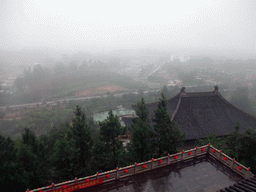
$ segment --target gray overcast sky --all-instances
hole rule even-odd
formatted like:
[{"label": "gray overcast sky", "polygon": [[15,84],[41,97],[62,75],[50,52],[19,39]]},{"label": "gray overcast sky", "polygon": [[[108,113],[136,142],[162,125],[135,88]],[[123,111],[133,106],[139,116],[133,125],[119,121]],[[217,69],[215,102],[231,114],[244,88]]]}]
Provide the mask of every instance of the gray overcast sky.
[{"label": "gray overcast sky", "polygon": [[36,47],[44,47],[62,49],[100,49],[137,48],[147,47],[158,48],[194,48],[205,49],[211,51],[230,51],[234,50],[243,52],[256,53],[256,0],[171,0],[167,1],[113,0],[44,0],[0,0],[0,42],[0,49],[18,49]]}]

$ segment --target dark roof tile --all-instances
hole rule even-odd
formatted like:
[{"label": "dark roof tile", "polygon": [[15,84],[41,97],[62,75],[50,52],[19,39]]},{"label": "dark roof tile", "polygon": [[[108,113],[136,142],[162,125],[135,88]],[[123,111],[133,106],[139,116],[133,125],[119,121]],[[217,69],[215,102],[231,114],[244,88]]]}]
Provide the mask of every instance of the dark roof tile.
[{"label": "dark roof tile", "polygon": [[[186,140],[192,140],[209,136],[212,132],[217,136],[223,136],[228,134],[233,131],[233,128],[239,120],[240,126],[241,127],[240,132],[249,127],[256,129],[256,118],[237,108],[224,99],[216,89],[212,92],[186,93],[184,90],[174,97],[168,100],[168,112],[169,114],[177,124],[182,131],[187,133],[186,136]],[[158,102],[146,104],[149,110],[149,117],[151,121],[154,116],[154,113],[158,106]],[[131,122],[127,120],[126,120],[128,126],[130,126]],[[136,110],[136,105],[131,106]],[[150,122],[151,127],[153,125],[153,121]]]}]

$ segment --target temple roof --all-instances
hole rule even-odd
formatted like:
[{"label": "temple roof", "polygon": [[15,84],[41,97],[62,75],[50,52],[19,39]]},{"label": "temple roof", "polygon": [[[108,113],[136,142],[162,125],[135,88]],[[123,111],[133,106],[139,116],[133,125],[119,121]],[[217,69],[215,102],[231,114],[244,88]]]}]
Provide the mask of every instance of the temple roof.
[{"label": "temple roof", "polygon": [[[191,140],[201,138],[208,136],[213,133],[217,136],[223,136],[228,134],[232,131],[237,122],[239,121],[241,127],[240,131],[243,131],[245,128],[250,127],[256,129],[256,118],[248,114],[229,103],[226,99],[222,97],[218,90],[216,85],[214,91],[210,92],[194,92],[186,93],[184,86],[181,90],[179,94],[172,98],[168,100],[168,112],[170,116],[177,124],[182,131],[187,133],[186,136],[186,140]],[[146,104],[149,110],[149,115],[150,121],[154,116],[154,111],[156,111],[158,107],[158,102]],[[127,126],[131,126],[131,121],[126,118],[124,122]],[[136,110],[136,105],[131,106]],[[153,123],[151,120],[151,126]]]}]

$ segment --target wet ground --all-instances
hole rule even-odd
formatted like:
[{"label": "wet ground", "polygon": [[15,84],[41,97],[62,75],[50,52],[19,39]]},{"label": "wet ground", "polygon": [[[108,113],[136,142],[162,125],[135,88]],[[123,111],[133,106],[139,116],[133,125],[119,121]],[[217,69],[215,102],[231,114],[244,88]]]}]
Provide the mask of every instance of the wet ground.
[{"label": "wet ground", "polygon": [[207,192],[216,191],[223,188],[227,187],[243,179],[242,177],[232,171],[227,167],[219,162],[211,158],[205,156],[196,160],[190,160],[186,162],[179,163],[163,167],[155,170],[142,173],[137,175],[124,178],[117,181],[111,182],[106,183],[79,191],[80,192],[147,192],[167,192],[171,191],[184,192]]}]

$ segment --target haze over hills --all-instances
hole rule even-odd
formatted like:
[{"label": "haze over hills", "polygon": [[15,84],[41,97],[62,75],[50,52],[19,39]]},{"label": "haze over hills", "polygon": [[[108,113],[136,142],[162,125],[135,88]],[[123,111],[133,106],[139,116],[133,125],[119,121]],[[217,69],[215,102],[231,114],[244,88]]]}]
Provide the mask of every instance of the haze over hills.
[{"label": "haze over hills", "polygon": [[[241,0],[225,1],[205,1],[201,0],[194,2],[184,0],[175,2],[163,1],[159,2],[155,1],[141,1],[139,2],[131,1],[124,3],[114,0],[106,2],[100,0],[91,2],[77,1],[74,3],[71,1],[54,1],[47,0],[43,1],[31,0],[11,0],[0,2],[0,25],[2,29],[0,33],[1,50],[21,51],[25,58],[27,50],[32,54],[31,57],[39,57],[38,53],[50,55],[69,53],[73,54],[80,51],[107,55],[111,54],[128,55],[132,53],[143,54],[145,49],[157,50],[159,54],[182,54],[211,56],[220,55],[230,57],[248,57],[255,56],[256,52],[256,42],[255,38],[256,24],[256,4],[254,0],[240,1]],[[149,55],[155,54],[153,50]],[[7,58],[12,59],[8,54]]]}]

